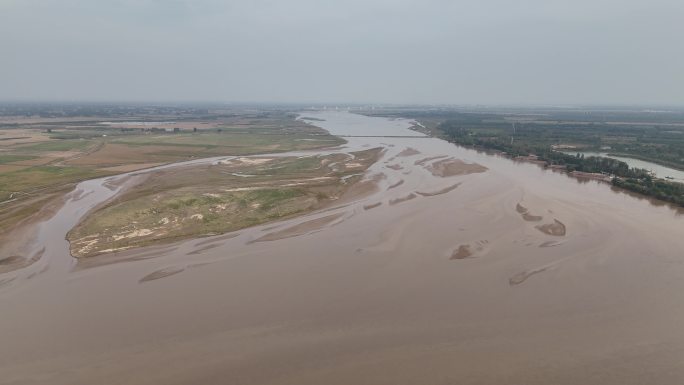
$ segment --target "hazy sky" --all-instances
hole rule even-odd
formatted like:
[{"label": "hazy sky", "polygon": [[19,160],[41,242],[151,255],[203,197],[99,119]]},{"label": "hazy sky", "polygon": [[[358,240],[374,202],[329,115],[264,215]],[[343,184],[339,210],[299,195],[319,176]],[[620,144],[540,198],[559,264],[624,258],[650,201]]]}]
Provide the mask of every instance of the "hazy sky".
[{"label": "hazy sky", "polygon": [[0,0],[0,100],[192,101],[441,103],[456,104],[563,104],[584,103],[684,105],[684,0],[225,0]]}]

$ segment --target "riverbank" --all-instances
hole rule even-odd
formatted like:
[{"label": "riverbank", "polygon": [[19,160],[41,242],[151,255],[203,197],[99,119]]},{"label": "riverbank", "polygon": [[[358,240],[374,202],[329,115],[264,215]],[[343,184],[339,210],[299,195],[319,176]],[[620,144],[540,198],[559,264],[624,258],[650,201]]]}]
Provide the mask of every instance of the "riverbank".
[{"label": "riverbank", "polygon": [[524,142],[521,147],[525,148],[525,154],[520,154],[520,142],[513,146],[513,141],[507,143],[496,140],[472,138],[467,131],[438,125],[436,128],[444,139],[459,145],[496,151],[515,160],[534,163],[558,171],[562,171],[571,176],[582,179],[590,179],[612,183],[613,186],[684,207],[684,184],[666,179],[656,179],[650,171],[639,168],[630,168],[629,164],[623,161],[609,157],[593,156],[585,156],[558,151],[548,148],[538,148]]}]

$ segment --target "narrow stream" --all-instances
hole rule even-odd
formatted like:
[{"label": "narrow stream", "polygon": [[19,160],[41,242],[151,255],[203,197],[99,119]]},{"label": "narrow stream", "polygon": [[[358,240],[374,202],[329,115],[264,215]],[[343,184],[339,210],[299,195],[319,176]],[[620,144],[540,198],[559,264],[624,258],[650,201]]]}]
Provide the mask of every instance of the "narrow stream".
[{"label": "narrow stream", "polygon": [[656,177],[660,178],[673,180],[679,182],[684,183],[684,171],[679,170],[668,167],[651,162],[641,160],[632,158],[611,155],[604,152],[564,152],[567,154],[572,155],[581,154],[587,157],[591,156],[611,158],[627,163],[630,168],[636,168],[648,170],[653,173]]}]

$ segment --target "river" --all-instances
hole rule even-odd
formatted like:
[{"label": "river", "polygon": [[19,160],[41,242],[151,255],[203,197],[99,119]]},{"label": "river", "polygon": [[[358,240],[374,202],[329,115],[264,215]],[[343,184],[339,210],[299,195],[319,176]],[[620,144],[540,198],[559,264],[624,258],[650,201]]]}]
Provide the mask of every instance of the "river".
[{"label": "river", "polygon": [[36,226],[36,251],[45,250],[41,259],[29,267],[0,276],[0,384],[191,384],[391,384],[441,383],[610,384],[677,383],[684,381],[684,333],[680,332],[684,319],[684,217],[675,208],[625,193],[594,181],[579,181],[561,173],[456,146],[435,138],[417,137],[408,120],[368,117],[342,112],[307,112],[313,123],[349,141],[336,149],[295,153],[305,155],[383,147],[384,155],[364,176],[376,189],[349,195],[336,204],[318,212],[229,234],[124,252],[76,262],[69,255],[64,235],[89,209],[116,194],[121,183],[134,183],[137,173],[80,183],[57,214]]},{"label": "river", "polygon": [[660,178],[673,180],[679,182],[684,183],[684,171],[671,168],[654,163],[637,159],[625,157],[610,155],[609,153],[601,152],[565,152],[566,154],[575,155],[578,153],[582,154],[586,157],[593,156],[611,158],[627,163],[630,168],[636,168],[648,170],[653,173],[656,177]]}]

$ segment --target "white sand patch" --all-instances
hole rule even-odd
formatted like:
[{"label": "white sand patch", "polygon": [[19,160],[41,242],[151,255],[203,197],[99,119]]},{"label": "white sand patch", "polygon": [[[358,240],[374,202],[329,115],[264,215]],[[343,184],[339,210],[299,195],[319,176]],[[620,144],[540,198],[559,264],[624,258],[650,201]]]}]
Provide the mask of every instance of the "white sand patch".
[{"label": "white sand patch", "polygon": [[241,177],[253,177],[257,175],[242,174],[240,173],[231,173],[231,175]]},{"label": "white sand patch", "polygon": [[116,241],[123,239],[128,239],[132,238],[145,236],[149,235],[153,233],[153,231],[149,229],[140,229],[121,235],[114,235],[113,238]]},{"label": "white sand patch", "polygon": [[360,163],[352,162],[345,164],[345,167],[350,168],[357,168],[364,167],[364,165]]},{"label": "white sand patch", "polygon": [[216,211],[222,211],[226,209],[228,205],[226,204],[220,204],[213,207]]},{"label": "white sand patch", "polygon": [[238,164],[250,166],[251,165],[261,165],[273,160],[275,158],[253,158],[241,157],[233,159],[226,160],[222,160],[217,163],[221,164],[230,165],[234,165]]},{"label": "white sand patch", "polygon": [[273,158],[238,158],[237,160],[247,165],[260,165],[268,162],[273,160]]},{"label": "white sand patch", "polygon": [[241,188],[226,189],[222,191],[229,192],[250,191],[254,190],[263,189],[263,187],[243,187]]},{"label": "white sand patch", "polygon": [[100,250],[100,253],[108,253],[112,252],[125,250],[134,247],[132,246],[124,246],[126,247],[114,248]]},{"label": "white sand patch", "polygon": [[95,240],[85,241],[79,242],[79,244],[86,244],[81,246],[80,247],[80,251],[84,253],[88,252],[91,249],[99,242],[99,239],[93,239]]}]

